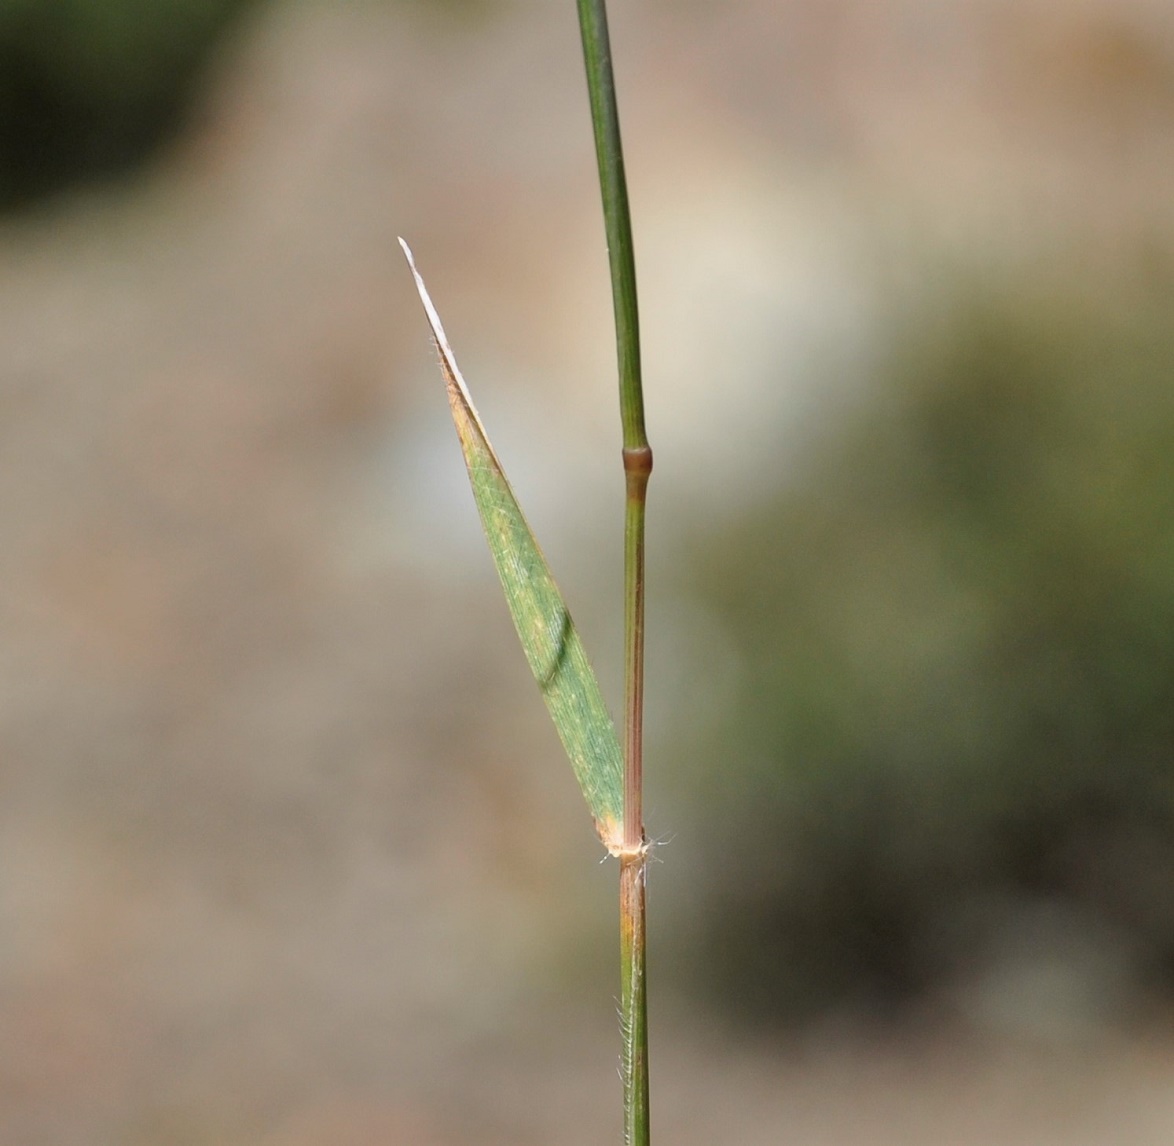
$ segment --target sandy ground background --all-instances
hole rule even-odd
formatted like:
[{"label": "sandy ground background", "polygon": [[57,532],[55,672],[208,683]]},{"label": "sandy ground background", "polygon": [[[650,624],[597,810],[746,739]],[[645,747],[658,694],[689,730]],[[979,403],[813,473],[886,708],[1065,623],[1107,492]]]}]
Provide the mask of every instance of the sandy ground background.
[{"label": "sandy ground background", "polygon": [[[577,614],[610,696],[618,695],[619,469],[605,265],[573,5],[521,0],[462,19],[428,5],[270,3],[219,54],[192,131],[130,186],[71,194],[0,230],[0,1140],[18,1145],[359,1146],[615,1142],[619,1126],[613,974],[613,886],[512,636],[471,507],[425,327],[394,239],[410,238],[486,420]],[[1111,277],[1117,253],[1141,234],[1174,234],[1174,9],[1162,2],[747,3],[616,3],[613,18],[645,303],[649,420],[657,457],[653,560],[671,562],[676,532],[759,495],[763,474],[784,473],[808,418],[834,414],[875,341],[878,299],[895,286],[916,296],[923,253],[1031,264],[1081,234],[1083,257]],[[932,1012],[892,1033],[834,1014],[797,1037],[742,1030],[669,983],[654,997],[654,1116],[659,1139],[675,1143],[1160,1144],[1174,1128],[1174,1043],[1166,1022],[948,1025]],[[714,687],[669,603],[652,619],[650,831],[668,839],[650,889],[673,887],[672,764],[655,755],[678,709]]]}]

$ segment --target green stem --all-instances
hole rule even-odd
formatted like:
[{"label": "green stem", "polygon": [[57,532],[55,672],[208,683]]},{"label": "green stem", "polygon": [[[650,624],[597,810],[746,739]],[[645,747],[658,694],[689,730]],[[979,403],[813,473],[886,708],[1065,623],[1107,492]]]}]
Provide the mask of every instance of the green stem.
[{"label": "green stem", "polygon": [[622,1044],[621,1068],[624,1084],[624,1141],[627,1146],[649,1146],[649,1128],[648,1054],[645,969],[645,883],[646,859],[642,850],[639,854],[621,856],[620,900],[621,904],[621,953],[622,979],[621,1002]]},{"label": "green stem", "polygon": [[602,195],[612,286],[619,365],[621,414],[623,425],[623,444],[626,449],[647,448],[643,405],[635,264],[633,242],[605,4],[604,0],[577,0]]},{"label": "green stem", "polygon": [[625,711],[623,840],[620,859],[622,1077],[624,1094],[624,1140],[627,1146],[649,1146],[649,1107],[645,956],[645,884],[646,850],[642,810],[642,755],[645,579],[644,574],[646,493],[653,460],[644,425],[635,260],[607,22],[605,0],[577,0],[604,212],[615,317],[626,492],[625,507]]}]

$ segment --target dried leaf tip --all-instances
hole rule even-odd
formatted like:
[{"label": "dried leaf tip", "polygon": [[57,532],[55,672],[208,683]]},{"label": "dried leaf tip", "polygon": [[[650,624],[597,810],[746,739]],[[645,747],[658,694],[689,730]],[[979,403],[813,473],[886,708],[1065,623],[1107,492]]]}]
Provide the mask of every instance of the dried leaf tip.
[{"label": "dried leaf tip", "polygon": [[399,236],[398,241],[404,253],[410,269],[446,374],[457,386],[463,399],[480,425],[480,421],[465,382],[456,362],[455,356],[447,339],[442,322],[429,294],[423,279],[416,266],[411,249],[403,238]]}]

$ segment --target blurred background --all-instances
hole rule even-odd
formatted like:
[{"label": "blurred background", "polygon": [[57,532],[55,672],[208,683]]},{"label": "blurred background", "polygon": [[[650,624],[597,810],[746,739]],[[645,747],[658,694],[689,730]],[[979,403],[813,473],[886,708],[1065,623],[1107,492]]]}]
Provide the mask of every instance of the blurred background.
[{"label": "blurred background", "polygon": [[[578,619],[614,708],[619,695],[622,482],[606,266],[574,6],[529,0],[0,0],[0,1140],[27,1146],[320,1146],[594,1143],[618,1140],[615,885],[514,637],[475,516],[425,325],[394,238],[410,239],[498,448]],[[641,280],[651,441],[648,829],[658,842],[650,881],[654,1123],[674,1143],[1162,1143],[1174,1117],[1174,9],[1164,0],[743,0],[647,0],[612,10]]]}]

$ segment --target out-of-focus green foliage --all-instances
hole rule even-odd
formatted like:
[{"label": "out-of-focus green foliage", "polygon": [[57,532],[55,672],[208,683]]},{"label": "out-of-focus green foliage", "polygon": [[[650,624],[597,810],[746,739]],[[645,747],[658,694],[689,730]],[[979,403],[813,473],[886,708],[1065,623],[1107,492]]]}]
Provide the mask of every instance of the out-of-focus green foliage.
[{"label": "out-of-focus green foliage", "polygon": [[0,209],[21,206],[77,182],[117,173],[138,161],[179,126],[206,56],[230,22],[251,0],[0,0]]},{"label": "out-of-focus green foliage", "polygon": [[951,931],[962,905],[994,896],[1058,900],[1126,937],[1148,972],[1168,984],[1174,964],[1174,294],[1145,291],[1115,307],[1074,291],[991,285],[959,292],[930,319],[913,322],[855,416],[812,452],[820,459],[799,483],[699,546],[692,590],[728,631],[741,668],[734,707],[706,743],[681,746],[698,820],[682,832],[699,854],[689,895],[704,897],[693,969],[710,988],[757,1015],[810,1012],[847,999],[897,1003],[931,987],[956,964],[965,935]]},{"label": "out-of-focus green foliage", "polygon": [[[65,189],[131,172],[183,129],[210,56],[246,10],[259,6],[260,0],[0,0],[0,212],[24,208]],[[469,22],[493,14],[501,0],[393,0],[429,16]]]}]

